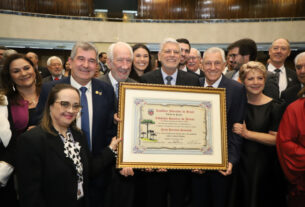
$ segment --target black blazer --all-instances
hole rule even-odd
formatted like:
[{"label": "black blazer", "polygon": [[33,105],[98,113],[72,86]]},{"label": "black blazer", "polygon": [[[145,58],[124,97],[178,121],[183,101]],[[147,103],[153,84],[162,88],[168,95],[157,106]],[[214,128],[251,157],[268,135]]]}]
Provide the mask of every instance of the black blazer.
[{"label": "black blazer", "polygon": [[[35,127],[35,128],[26,132],[20,136],[17,145],[17,158],[16,167],[21,207],[28,207],[52,206],[61,207],[76,207],[80,204],[77,201],[77,175],[75,167],[72,160],[64,155],[64,145],[59,135],[55,136],[45,131],[40,127]],[[83,186],[84,192],[83,202],[81,206],[88,206],[88,185],[89,175],[95,175],[112,164],[115,159],[114,154],[107,146],[93,161],[91,158],[86,139],[80,131],[72,130],[73,137],[75,141],[79,142],[81,149],[80,155],[83,166],[83,174],[84,182]],[[54,130],[56,134],[58,133]]]},{"label": "black blazer", "polygon": [[300,90],[303,88],[301,88],[301,84],[300,82],[297,84],[295,84],[288,88],[281,93],[281,99],[285,101],[287,107],[290,103],[291,103],[295,101],[299,98],[297,95]]},{"label": "black blazer", "polygon": [[[241,123],[245,120],[247,99],[246,96],[246,91],[244,86],[238,82],[228,78],[222,75],[222,79],[218,87],[219,88],[226,88],[226,103],[227,123],[227,127],[228,149],[228,159],[233,165],[237,164],[240,158],[240,154],[242,143],[242,137],[232,132],[233,124],[236,123]],[[204,78],[200,78],[200,82],[201,86],[204,86]]]},{"label": "black blazer", "polygon": [[[187,72],[182,71],[178,69],[177,79],[176,81],[176,85],[198,86],[199,86],[199,80],[198,76],[195,75]],[[151,71],[149,72],[144,74],[140,79],[141,83],[163,84],[165,84],[162,76],[161,69],[157,69],[159,70]]]}]

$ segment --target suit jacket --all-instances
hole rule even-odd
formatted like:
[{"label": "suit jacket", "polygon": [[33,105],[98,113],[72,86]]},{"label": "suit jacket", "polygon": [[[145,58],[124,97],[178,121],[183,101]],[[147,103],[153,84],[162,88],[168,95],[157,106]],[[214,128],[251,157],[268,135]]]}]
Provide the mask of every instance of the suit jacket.
[{"label": "suit jacket", "polygon": [[44,67],[38,67],[38,70],[42,78],[44,78],[50,75],[51,75],[48,69]]},{"label": "suit jacket", "polygon": [[194,74],[200,77],[205,77],[205,75],[203,71],[201,70],[200,69],[200,74],[199,75],[196,73],[192,71],[187,68],[187,72]]},{"label": "suit jacket", "polygon": [[285,101],[286,102],[286,106],[287,106],[291,103],[295,101],[299,98],[297,95],[300,90],[303,88],[301,88],[301,84],[299,81],[299,84],[295,84],[290,87],[287,87],[286,90],[284,90],[281,94],[281,99]]},{"label": "suit jacket", "polygon": [[[273,72],[267,71],[267,75],[265,85],[265,87],[263,91],[264,94],[274,99],[279,99],[280,96],[279,91],[279,87],[277,83],[277,78]],[[231,71],[228,71],[225,75],[227,78],[232,79],[234,74],[237,72],[234,70]]]},{"label": "suit jacket", "polygon": [[286,71],[287,83],[287,88],[288,88],[295,85],[299,83],[295,70],[285,67]]},{"label": "suit jacket", "polygon": [[109,68],[106,66],[108,65],[106,65],[101,62],[99,62],[100,66],[100,71],[104,73],[102,74],[107,74],[109,72]]},{"label": "suit jacket", "polygon": [[[176,85],[198,86],[199,86],[199,81],[198,76],[195,75],[190,73],[179,70],[178,71]],[[146,73],[142,76],[141,75],[141,79],[140,79],[142,83],[162,84],[165,84],[162,76],[161,69],[153,71]]]},{"label": "suit jacket", "polygon": [[[227,123],[227,127],[228,149],[228,160],[234,165],[238,163],[240,157],[240,153],[242,142],[242,138],[238,135],[232,132],[233,124],[236,123],[241,123],[245,120],[247,99],[245,87],[241,84],[222,75],[222,79],[218,87],[219,88],[226,88],[226,103]],[[200,85],[204,87],[205,78],[200,78]]]},{"label": "suit jacket", "polygon": [[[55,136],[45,131],[39,126],[23,134],[18,141],[17,148],[17,164],[16,166],[21,206],[27,207],[40,206],[74,207],[78,206],[76,192],[77,194],[78,183],[77,172],[72,160],[65,155],[64,150],[64,145],[62,140],[54,129]],[[81,148],[80,155],[83,168],[83,186],[84,194],[82,206],[88,206],[88,183],[90,174],[95,174],[114,162],[114,153],[108,148],[104,149],[96,160],[91,160],[89,151],[86,139],[83,134],[79,131],[71,129],[72,134],[75,141],[79,142]]]},{"label": "suit jacket", "polygon": [[[109,73],[106,74],[101,76],[98,79],[108,84],[112,87],[113,91],[116,90],[113,87],[113,86],[109,77]],[[115,95],[114,93],[115,105],[115,109],[116,113],[118,109],[118,100]],[[136,82],[136,81],[130,78],[127,78],[125,82],[137,83]]]}]

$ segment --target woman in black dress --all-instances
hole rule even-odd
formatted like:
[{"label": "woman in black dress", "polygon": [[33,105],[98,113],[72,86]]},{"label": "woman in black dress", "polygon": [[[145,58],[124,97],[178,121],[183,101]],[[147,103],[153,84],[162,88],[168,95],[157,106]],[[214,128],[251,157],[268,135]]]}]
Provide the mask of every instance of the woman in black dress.
[{"label": "woman in black dress", "polygon": [[279,187],[278,178],[280,174],[280,170],[277,159],[275,146],[277,130],[282,114],[282,104],[263,94],[266,78],[266,69],[264,65],[259,62],[251,61],[241,67],[240,74],[240,78],[246,89],[248,101],[247,112],[245,123],[241,124],[237,123],[233,125],[233,132],[241,135],[244,139],[240,162],[236,178],[237,195],[240,202],[238,206],[247,207],[282,206],[284,203],[284,197],[279,194]]}]

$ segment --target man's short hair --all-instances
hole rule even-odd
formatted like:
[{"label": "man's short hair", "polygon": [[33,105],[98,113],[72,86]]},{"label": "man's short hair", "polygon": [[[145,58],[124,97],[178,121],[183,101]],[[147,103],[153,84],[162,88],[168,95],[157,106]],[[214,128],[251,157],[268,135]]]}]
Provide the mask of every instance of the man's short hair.
[{"label": "man's short hair", "polygon": [[47,62],[47,66],[50,66],[51,65],[51,61],[57,59],[60,61],[61,65],[63,64],[61,58],[60,58],[57,56],[52,56],[48,58]]},{"label": "man's short hair", "polygon": [[113,52],[115,47],[119,45],[123,45],[129,49],[131,56],[132,60],[133,58],[133,51],[130,45],[124,42],[118,42],[111,44],[108,49],[107,54],[108,59],[112,62],[113,60]]},{"label": "man's short hair", "polygon": [[102,52],[99,54],[99,58],[103,57],[104,54],[106,54],[106,52]]},{"label": "man's short hair", "polygon": [[76,42],[71,51],[71,53],[70,58],[73,59],[75,58],[76,54],[78,48],[80,48],[85,51],[87,51],[91,50],[95,51],[96,55],[96,60],[98,63],[98,53],[97,49],[92,43],[88,42]]},{"label": "man's short hair", "polygon": [[225,58],[225,53],[223,49],[216,47],[212,47],[210,48],[209,48],[205,51],[203,55],[203,60],[207,54],[212,53],[220,53],[221,56],[224,63],[226,61]]},{"label": "man's short hair", "polygon": [[185,38],[179,38],[175,40],[179,43],[184,43],[188,45],[189,45],[190,50],[191,48],[191,46],[189,40],[188,40]]},{"label": "man's short hair", "polygon": [[303,53],[300,53],[295,57],[294,62],[296,66],[297,63],[299,58],[304,57],[305,56],[305,52],[301,52]]},{"label": "man's short hair", "polygon": [[178,45],[180,51],[180,49],[181,49],[179,44],[175,39],[171,38],[167,38],[163,40],[160,44],[160,50],[161,52],[165,44],[169,43],[173,43]]},{"label": "man's short hair", "polygon": [[252,61],[256,60],[257,54],[257,47],[256,43],[252,39],[246,38],[245,39],[241,39],[231,44],[227,47],[228,52],[229,51],[235,48],[239,48],[239,54],[243,56],[247,55],[251,56],[249,58],[250,61]]}]

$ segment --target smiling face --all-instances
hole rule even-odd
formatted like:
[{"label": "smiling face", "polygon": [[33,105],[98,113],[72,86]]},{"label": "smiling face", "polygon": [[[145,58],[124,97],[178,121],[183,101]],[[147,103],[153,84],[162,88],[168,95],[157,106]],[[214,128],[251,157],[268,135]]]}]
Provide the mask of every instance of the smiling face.
[{"label": "smiling face", "polygon": [[31,87],[36,84],[35,83],[36,78],[36,74],[32,65],[27,61],[24,59],[20,58],[11,62],[9,72],[12,79],[17,88],[24,87]]},{"label": "smiling face", "polygon": [[214,84],[221,76],[223,71],[225,67],[225,63],[220,53],[221,52],[209,52],[204,55],[203,62],[203,71],[204,71],[207,83],[210,85]]},{"label": "smiling face", "polygon": [[261,94],[264,88],[265,84],[265,80],[264,75],[261,71],[253,69],[254,70],[249,71],[246,75],[244,80],[244,84],[248,94],[255,95]]},{"label": "smiling face", "polygon": [[75,90],[71,89],[64,89],[60,91],[59,91],[57,95],[57,97],[55,101],[50,107],[50,114],[54,128],[58,130],[63,129],[67,129],[70,125],[76,118],[77,114],[79,110],[72,109],[77,107],[74,106],[79,106],[80,104],[80,99],[79,95]]},{"label": "smiling face", "polygon": [[58,77],[63,74],[62,73],[63,68],[62,63],[59,59],[55,58],[56,59],[52,59],[50,62],[50,66],[49,64],[48,69],[52,76]]},{"label": "smiling face", "polygon": [[190,52],[190,48],[188,44],[184,43],[179,43],[181,50],[181,56],[180,63],[181,65],[185,65],[187,62]]},{"label": "smiling face", "polygon": [[112,76],[119,82],[126,81],[129,75],[131,70],[132,60],[132,54],[129,48],[126,46],[122,44],[117,44],[113,49],[113,58],[112,60],[108,59],[107,62],[108,65],[111,71]]},{"label": "smiling face", "polygon": [[187,63],[187,68],[192,71],[194,72],[197,71],[200,65],[200,61],[201,61],[200,55],[198,55],[198,51],[196,49],[192,48],[190,52],[189,57]]},{"label": "smiling face", "polygon": [[138,71],[143,71],[148,67],[149,63],[149,53],[143,48],[139,48],[135,50],[134,53],[133,65],[135,70]]},{"label": "smiling face", "polygon": [[97,66],[96,57],[96,52],[93,50],[83,50],[82,48],[78,48],[75,56],[73,59],[69,59],[70,62],[71,72],[72,77],[80,84],[84,86],[85,85],[94,77],[96,70],[96,64]]},{"label": "smiling face", "polygon": [[165,71],[172,71],[176,70],[179,64],[181,55],[180,56],[181,52],[179,46],[177,43],[173,43],[169,42],[170,43],[165,43],[162,49],[158,54],[158,58],[161,63],[162,67]]},{"label": "smiling face", "polygon": [[284,63],[286,59],[290,54],[290,47],[288,42],[284,39],[278,39],[274,41],[270,49],[269,48],[270,63],[277,67],[281,67]]}]

